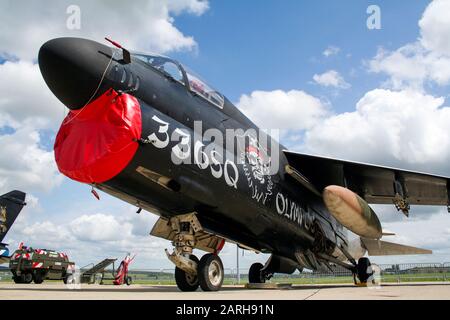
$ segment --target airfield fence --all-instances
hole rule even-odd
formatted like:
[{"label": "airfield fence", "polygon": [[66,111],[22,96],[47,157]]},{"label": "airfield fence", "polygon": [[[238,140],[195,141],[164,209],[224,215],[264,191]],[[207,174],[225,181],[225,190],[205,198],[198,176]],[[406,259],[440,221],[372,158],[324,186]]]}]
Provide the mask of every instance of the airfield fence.
[{"label": "airfield fence", "polygon": [[[383,283],[425,282],[450,281],[450,263],[409,263],[407,264],[382,264],[376,265],[379,270],[379,280]],[[313,272],[306,270],[300,273],[298,271],[291,275],[276,274],[269,282],[276,283],[309,284],[328,284],[349,283],[353,283],[353,277],[350,271],[342,268],[337,268],[332,271]],[[164,285],[175,284],[174,269],[130,269],[128,274],[132,277],[133,283],[141,284]],[[244,284],[248,282],[248,269],[239,269],[239,280],[236,268],[226,268],[225,274],[224,284]],[[0,269],[0,281],[11,281],[11,274],[8,269]],[[113,279],[112,269],[105,272],[105,283]]]},{"label": "airfield fence", "polygon": [[[383,283],[424,282],[450,281],[450,263],[411,263],[407,264],[400,264],[390,265],[384,264],[378,265],[380,281]],[[336,268],[333,272],[329,271],[315,272],[305,270],[300,273],[298,271],[291,275],[277,274],[269,281],[275,283],[314,284],[354,283],[352,274],[349,270],[342,268]],[[134,283],[149,284],[175,284],[174,269],[131,269],[128,274],[132,277]],[[244,284],[248,282],[248,269],[240,269],[239,276],[235,268],[226,268],[225,273],[224,284]]]}]

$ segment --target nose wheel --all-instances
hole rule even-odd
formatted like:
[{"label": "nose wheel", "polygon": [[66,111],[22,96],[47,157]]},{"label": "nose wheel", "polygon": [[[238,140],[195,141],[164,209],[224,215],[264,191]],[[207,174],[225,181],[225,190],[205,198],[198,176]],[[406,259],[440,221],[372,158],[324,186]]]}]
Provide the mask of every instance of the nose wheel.
[{"label": "nose wheel", "polygon": [[200,285],[203,291],[217,291],[221,288],[224,278],[224,270],[222,261],[218,255],[224,244],[224,240],[212,247],[208,246],[203,243],[203,248],[214,249],[214,253],[205,254],[200,260],[192,254],[195,247],[202,249],[201,241],[205,240],[202,236],[202,228],[194,213],[172,217],[169,221],[169,227],[170,233],[176,234],[171,238],[174,248],[173,254],[166,249],[167,258],[175,264],[175,278],[178,288],[182,291],[196,291]]},{"label": "nose wheel", "polygon": [[195,261],[197,265],[197,274],[187,272],[178,267],[175,268],[175,278],[177,286],[181,291],[188,292],[196,291],[200,285],[202,291],[219,291],[222,285],[224,278],[224,271],[223,264],[219,256],[212,254],[206,254],[199,261],[197,257],[193,255],[190,255],[190,260]]},{"label": "nose wheel", "polygon": [[200,285],[203,291],[217,291],[221,288],[224,278],[224,270],[222,262],[219,256],[214,254],[205,254],[201,259],[199,263],[197,272]]},{"label": "nose wheel", "polygon": [[[198,289],[199,285],[199,281],[197,275],[197,274],[187,272],[176,266],[175,271],[175,277],[176,283],[179,289],[184,292],[190,292],[195,291]],[[190,260],[195,261],[198,266],[199,260],[196,256],[192,255],[189,256]]]}]

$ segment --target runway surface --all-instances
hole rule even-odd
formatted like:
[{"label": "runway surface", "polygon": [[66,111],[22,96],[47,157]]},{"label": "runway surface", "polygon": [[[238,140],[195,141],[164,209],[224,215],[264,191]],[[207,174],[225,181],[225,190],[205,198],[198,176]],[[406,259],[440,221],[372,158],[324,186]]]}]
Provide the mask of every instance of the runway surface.
[{"label": "runway surface", "polygon": [[67,288],[64,284],[46,283],[40,285],[32,284],[22,284],[0,283],[0,300],[15,299],[40,300],[44,299],[69,300],[85,299],[90,300],[112,300],[116,299],[155,300],[184,300],[188,299],[199,300],[269,300],[273,299],[282,300],[358,300],[409,299],[418,300],[429,299],[450,300],[450,283],[419,283],[397,284],[387,284],[380,287],[356,287],[352,285],[296,285],[289,289],[246,289],[242,286],[226,286],[219,292],[206,292],[198,291],[189,293],[181,292],[174,286],[139,285],[123,286],[101,285],[83,285],[78,289]]}]

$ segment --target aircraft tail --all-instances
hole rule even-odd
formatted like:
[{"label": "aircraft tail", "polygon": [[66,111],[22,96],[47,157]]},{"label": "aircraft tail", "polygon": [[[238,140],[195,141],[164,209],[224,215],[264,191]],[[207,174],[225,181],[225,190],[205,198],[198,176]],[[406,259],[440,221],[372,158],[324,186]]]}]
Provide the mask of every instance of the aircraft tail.
[{"label": "aircraft tail", "polygon": [[0,242],[2,242],[6,234],[11,227],[24,206],[26,205],[25,200],[26,193],[19,191],[15,190],[1,196],[0,197]]},{"label": "aircraft tail", "polygon": [[10,253],[8,249],[5,244],[1,243],[0,244],[0,265],[3,264],[8,263],[10,259],[9,253]]},{"label": "aircraft tail", "polygon": [[364,238],[360,238],[363,245],[367,250],[367,251],[370,256],[377,256],[400,255],[407,255],[428,254],[432,254],[432,251],[430,250],[403,245],[384,241]]}]

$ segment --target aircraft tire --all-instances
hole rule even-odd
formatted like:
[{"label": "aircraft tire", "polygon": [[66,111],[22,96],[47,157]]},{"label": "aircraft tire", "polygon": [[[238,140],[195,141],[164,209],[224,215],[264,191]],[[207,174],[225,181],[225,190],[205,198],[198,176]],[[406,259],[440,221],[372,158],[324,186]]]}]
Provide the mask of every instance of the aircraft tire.
[{"label": "aircraft tire", "polygon": [[[198,289],[199,285],[198,276],[196,275],[191,275],[187,273],[183,270],[177,267],[175,269],[175,278],[177,286],[181,291],[186,292],[190,292],[195,291]],[[190,259],[194,261],[199,265],[199,261],[197,257],[193,255],[190,255]]]},{"label": "aircraft tire", "polygon": [[205,254],[201,259],[198,265],[198,278],[200,286],[203,291],[219,291],[223,283],[224,277],[224,271],[223,264],[219,256],[214,254]]},{"label": "aircraft tire", "polygon": [[363,257],[358,260],[357,268],[357,272],[358,278],[359,279],[361,283],[366,283],[367,281],[373,273],[371,270],[371,263],[369,259],[365,257]]},{"label": "aircraft tire", "polygon": [[248,273],[249,279],[249,283],[265,283],[265,278],[262,276],[261,271],[262,270],[264,266],[260,263],[256,263],[252,264],[249,270],[249,275]]}]

